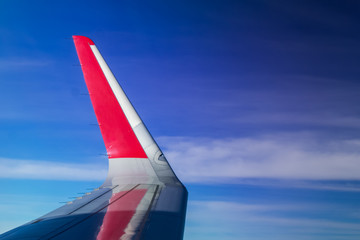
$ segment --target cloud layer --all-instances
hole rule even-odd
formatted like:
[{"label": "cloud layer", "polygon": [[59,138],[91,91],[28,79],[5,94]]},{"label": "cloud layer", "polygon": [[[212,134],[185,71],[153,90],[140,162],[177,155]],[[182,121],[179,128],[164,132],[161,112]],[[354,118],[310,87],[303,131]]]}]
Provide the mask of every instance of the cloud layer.
[{"label": "cloud layer", "polygon": [[[355,139],[349,140],[320,141],[308,134],[288,135],[279,135],[245,138],[212,139],[207,138],[173,137],[161,137],[159,143],[163,146],[166,155],[175,171],[184,182],[216,182],[222,179],[234,179],[257,178],[315,180],[360,180],[360,140]],[[8,159],[2,158],[0,162],[0,178],[43,179],[66,180],[101,180],[106,177],[107,166],[103,164],[77,164],[43,161]]]},{"label": "cloud layer", "polygon": [[212,178],[269,178],[292,179],[323,180],[334,179],[334,180],[355,179],[360,179],[360,140],[344,140],[324,141],[316,140],[312,136],[304,134],[292,135],[278,135],[248,138],[215,139],[170,137],[161,138],[161,142],[165,147],[167,157],[180,177],[186,181],[201,181],[208,180]]},{"label": "cloud layer", "polygon": [[28,160],[6,159],[2,158],[0,161],[0,178],[30,179],[51,180],[73,180],[77,181],[104,180],[106,176],[107,172],[106,166],[91,164],[73,164],[57,162]]},{"label": "cloud layer", "polygon": [[[204,239],[200,237],[206,236],[206,239],[217,239],[221,236],[225,236],[226,239],[303,239],[311,239],[314,234],[321,236],[320,239],[357,239],[360,233],[359,229],[358,216],[355,216],[351,207],[346,207],[342,206],[341,213],[335,212],[342,217],[334,218],[325,214],[331,212],[340,207],[339,205],[306,203],[302,205],[296,204],[262,203],[258,204],[253,204],[237,202],[219,201],[189,201],[187,221],[191,227],[186,228],[185,237],[189,239]],[[318,214],[322,214],[320,218]]]}]

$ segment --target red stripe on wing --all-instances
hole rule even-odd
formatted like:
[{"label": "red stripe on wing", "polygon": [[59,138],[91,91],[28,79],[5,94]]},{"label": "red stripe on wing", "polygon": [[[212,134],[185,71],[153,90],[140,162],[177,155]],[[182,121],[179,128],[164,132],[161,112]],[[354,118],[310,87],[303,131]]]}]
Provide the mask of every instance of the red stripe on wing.
[{"label": "red stripe on wing", "polygon": [[105,76],[90,47],[90,45],[94,45],[93,41],[86,37],[80,36],[73,36],[75,45],[91,100],[100,128],[109,158],[147,158],[145,153],[131,127],[114,94]]},{"label": "red stripe on wing", "polygon": [[[125,230],[134,215],[139,204],[141,200],[144,196],[147,190],[145,189],[137,189],[132,191],[123,197],[120,196],[126,192],[121,192],[114,194],[110,200],[108,208],[103,220],[102,226],[100,227],[100,231],[97,236],[97,240],[118,240],[125,234]],[[118,196],[122,197],[118,200],[116,200],[120,197]]]}]

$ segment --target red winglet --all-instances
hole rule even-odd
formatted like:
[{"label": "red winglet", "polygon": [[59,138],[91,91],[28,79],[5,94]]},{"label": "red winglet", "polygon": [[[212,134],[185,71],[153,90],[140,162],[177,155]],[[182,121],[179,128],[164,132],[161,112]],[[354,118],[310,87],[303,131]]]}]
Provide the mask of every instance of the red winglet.
[{"label": "red winglet", "polygon": [[145,153],[118,102],[90,46],[94,44],[92,40],[83,36],[73,36],[73,38],[84,76],[91,100],[100,128],[109,158],[147,158]]}]

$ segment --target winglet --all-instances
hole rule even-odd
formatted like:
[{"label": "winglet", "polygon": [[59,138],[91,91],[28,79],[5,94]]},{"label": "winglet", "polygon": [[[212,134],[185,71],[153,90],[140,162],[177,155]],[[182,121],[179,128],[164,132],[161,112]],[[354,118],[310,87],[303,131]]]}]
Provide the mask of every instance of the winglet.
[{"label": "winglet", "polygon": [[85,80],[95,112],[105,144],[109,159],[109,167],[108,180],[120,182],[127,182],[136,180],[136,182],[142,181],[147,183],[157,181],[165,183],[170,183],[181,184],[172,170],[165,157],[144,124],[115,78],[107,64],[94,44],[89,38],[81,36],[73,36],[76,48],[82,68]]},{"label": "winglet", "polygon": [[119,86],[116,87],[120,89],[120,87],[91,39],[83,36],[73,36],[75,45],[82,69],[91,100],[104,141],[109,158],[147,158],[147,157],[134,132],[122,108],[121,107],[109,82],[111,79],[106,77],[103,68],[107,68],[115,82],[111,83]]}]

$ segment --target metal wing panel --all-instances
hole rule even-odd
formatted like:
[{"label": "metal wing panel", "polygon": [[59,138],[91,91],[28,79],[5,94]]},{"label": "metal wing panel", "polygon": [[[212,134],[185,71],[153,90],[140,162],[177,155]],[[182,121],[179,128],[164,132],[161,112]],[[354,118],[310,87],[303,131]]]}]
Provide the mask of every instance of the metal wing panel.
[{"label": "metal wing panel", "polygon": [[[105,191],[93,199],[88,198],[85,202],[79,199],[58,209],[59,213],[54,212],[46,215],[34,221],[6,233],[0,236],[0,240],[31,239],[56,239],[60,240],[69,239],[109,240],[114,239],[182,239],[185,215],[187,194],[186,190],[178,186],[142,185],[137,185],[129,189],[129,186],[116,186]],[[74,212],[73,206],[78,207]],[[78,208],[79,204],[83,206]]]}]

